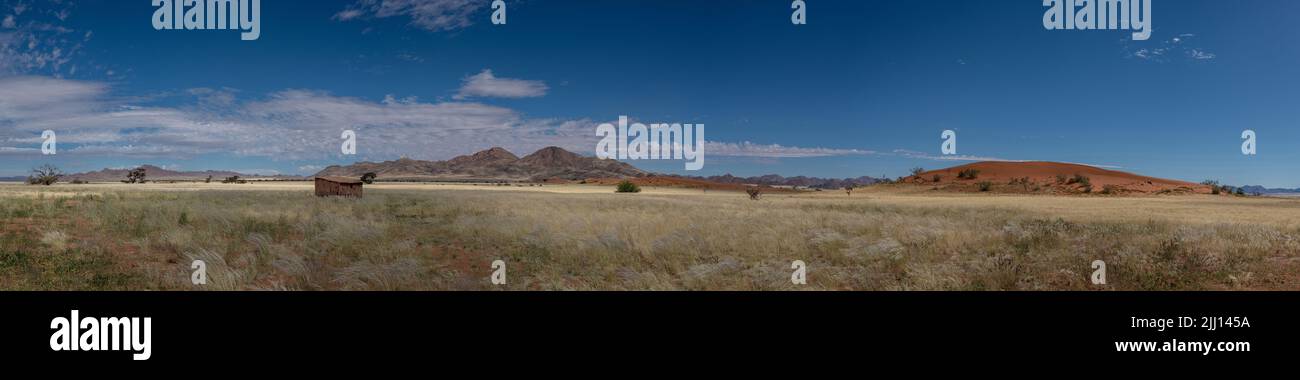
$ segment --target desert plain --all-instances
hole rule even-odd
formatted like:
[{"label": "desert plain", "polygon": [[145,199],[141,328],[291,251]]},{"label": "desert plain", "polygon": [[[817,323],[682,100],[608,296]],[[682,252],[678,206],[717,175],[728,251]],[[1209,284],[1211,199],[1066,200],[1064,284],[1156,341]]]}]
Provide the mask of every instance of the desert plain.
[{"label": "desert plain", "polygon": [[[641,193],[615,193],[613,186],[594,184],[507,184],[379,183],[366,186],[363,199],[314,197],[310,182],[256,182],[244,184],[164,183],[31,186],[17,183],[0,184],[0,290],[1078,290],[1300,290],[1300,199],[1195,194],[1059,195],[938,191],[933,186],[903,183],[881,184],[845,191],[767,192],[755,201],[742,191],[646,186]],[[791,282],[793,261],[806,263],[806,285]],[[192,284],[193,262],[204,261],[207,284]],[[491,283],[495,260],[506,263],[506,284]],[[1096,260],[1106,263],[1105,284],[1092,282]]]}]

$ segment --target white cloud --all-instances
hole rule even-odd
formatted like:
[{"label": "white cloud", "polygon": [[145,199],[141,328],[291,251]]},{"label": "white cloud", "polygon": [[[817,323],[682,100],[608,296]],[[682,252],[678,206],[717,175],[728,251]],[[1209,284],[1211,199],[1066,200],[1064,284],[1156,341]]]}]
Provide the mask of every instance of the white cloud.
[{"label": "white cloud", "polygon": [[[922,152],[902,149],[897,149],[892,152],[903,157],[941,161],[959,161],[982,162],[1032,162],[1037,160],[1019,160],[981,156],[959,155],[934,155]],[[1118,169],[1122,168],[1121,166],[1093,164],[1087,163],[1062,162],[1069,164],[1076,164],[1111,169]]]},{"label": "white cloud", "polygon": [[[308,90],[285,90],[254,99],[240,99],[235,89],[191,89],[192,102],[170,107],[136,104],[136,98],[115,97],[110,86],[102,83],[32,76],[0,77],[0,155],[38,155],[41,131],[48,129],[58,132],[60,155],[184,159],[206,154],[230,154],[290,161],[327,159],[364,160],[404,157],[437,160],[498,146],[523,155],[547,146],[558,146],[580,154],[592,155],[599,137],[595,133],[597,122],[587,119],[568,120],[527,118],[513,109],[473,102],[423,102],[413,97],[399,98],[394,95],[375,101]],[[880,152],[869,150],[708,141],[704,151],[710,156],[793,158],[844,156],[896,156],[947,161],[1015,161],[992,157],[966,156],[935,156],[907,150]],[[340,153],[341,131],[349,129],[357,132],[359,156],[342,157]],[[314,165],[299,166],[299,172],[308,173],[319,171]]]},{"label": "white cloud", "polygon": [[56,75],[70,74],[75,70],[70,61],[80,53],[83,44],[90,35],[79,33],[60,24],[70,15],[71,2],[53,2],[41,5],[41,9],[26,16],[22,16],[27,9],[26,4],[13,7],[14,14],[6,15],[0,21],[0,75],[8,75],[37,73]]},{"label": "white cloud", "polygon": [[478,74],[466,78],[455,99],[465,99],[473,97],[490,97],[513,98],[540,97],[545,95],[549,88],[543,81],[502,78],[496,77],[491,70],[485,69]]},{"label": "white cloud", "polygon": [[1188,56],[1194,59],[1201,60],[1215,59],[1218,56],[1215,54],[1206,52],[1200,49],[1192,49],[1187,52]]},{"label": "white cloud", "polygon": [[1194,61],[1202,61],[1216,59],[1217,55],[1209,52],[1202,48],[1192,46],[1196,35],[1188,33],[1184,33],[1163,41],[1152,41],[1143,43],[1133,42],[1126,40],[1121,41],[1130,52],[1130,56],[1144,61],[1159,62],[1168,62],[1181,56]]},{"label": "white cloud", "polygon": [[721,156],[779,158],[799,158],[860,155],[876,155],[880,153],[874,151],[853,149],[817,148],[810,148],[786,146],[775,144],[756,144],[749,142],[731,143],[710,141],[706,141],[705,150],[706,155]]},{"label": "white cloud", "polygon": [[580,153],[593,151],[596,141],[593,123],[587,120],[526,119],[511,109],[471,102],[422,102],[412,97],[377,102],[307,90],[284,90],[259,99],[240,101],[232,90],[193,89],[194,103],[175,107],[158,107],[130,103],[131,98],[114,98],[109,87],[101,83],[42,77],[0,77],[0,147],[15,149],[39,146],[41,130],[55,130],[63,147],[59,153],[88,155],[188,157],[200,154],[223,153],[279,159],[316,159],[340,156],[341,132],[346,129],[357,131],[360,156],[395,157],[403,155],[427,159],[444,159],[494,145],[523,153],[554,144]]},{"label": "white cloud", "polygon": [[413,26],[432,31],[447,31],[464,28],[474,24],[471,18],[473,14],[485,8],[491,2],[483,0],[359,0],[346,9],[335,14],[333,18],[340,21],[347,21],[370,17],[381,18],[400,16],[409,17]]}]

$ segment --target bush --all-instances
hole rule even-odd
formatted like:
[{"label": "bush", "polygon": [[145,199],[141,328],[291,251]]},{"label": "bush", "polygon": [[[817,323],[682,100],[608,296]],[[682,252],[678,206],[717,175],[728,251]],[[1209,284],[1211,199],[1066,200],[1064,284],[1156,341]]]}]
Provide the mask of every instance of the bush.
[{"label": "bush", "polygon": [[1114,194],[1118,194],[1121,190],[1120,186],[1114,185],[1104,185],[1101,194],[1108,194],[1106,195]]},{"label": "bush", "polygon": [[843,188],[845,190],[847,195],[850,196],[851,196],[851,194],[854,189],[854,187],[852,186],[847,186]]},{"label": "bush", "polygon": [[1082,185],[1086,187],[1091,187],[1090,178],[1086,176],[1079,174],[1075,174],[1066,184],[1078,184]]},{"label": "bush", "polygon": [[1020,177],[1018,178],[1013,178],[1009,183],[1009,185],[1020,185],[1025,191],[1029,191],[1030,177]]},{"label": "bush", "polygon": [[751,200],[759,200],[761,196],[761,188],[757,187],[749,187],[745,190]]},{"label": "bush", "polygon": [[984,192],[985,192],[989,191],[992,185],[992,183],[988,181],[982,181],[977,184],[979,188],[979,191]]},{"label": "bush", "polygon": [[617,184],[616,193],[639,193],[642,189],[637,185],[630,181],[625,180]]},{"label": "bush", "polygon": [[910,170],[911,174],[918,177],[925,171],[925,169],[921,167],[915,167]]},{"label": "bush", "polygon": [[377,176],[377,174],[372,172],[368,172],[364,174],[363,174],[360,179],[364,184],[373,184]]},{"label": "bush", "polygon": [[968,169],[970,168],[959,171],[958,176],[959,179],[974,179],[978,178],[980,171],[975,169]]},{"label": "bush", "polygon": [[1067,176],[1063,174],[1058,174],[1054,177],[1056,178],[1056,183],[1059,184],[1066,184],[1068,180]]},{"label": "bush", "polygon": [[934,174],[932,178],[932,181],[936,183],[940,182],[942,178],[942,176],[938,174]]}]

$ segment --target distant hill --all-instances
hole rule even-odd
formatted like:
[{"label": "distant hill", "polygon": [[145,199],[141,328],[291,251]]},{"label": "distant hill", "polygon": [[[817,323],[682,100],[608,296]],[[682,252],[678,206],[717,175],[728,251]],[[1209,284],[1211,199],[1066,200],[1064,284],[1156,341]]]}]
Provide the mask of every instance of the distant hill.
[{"label": "distant hill", "polygon": [[319,176],[333,176],[358,177],[372,171],[381,180],[539,180],[556,179],[579,180],[594,178],[623,178],[644,176],[648,173],[620,161],[582,156],[557,147],[548,147],[521,158],[502,148],[496,147],[469,155],[459,156],[446,161],[427,161],[404,158],[398,160],[381,162],[362,162],[345,166],[331,166],[314,175]]},{"label": "distant hill", "polygon": [[1241,189],[1248,194],[1274,194],[1291,195],[1300,194],[1300,189],[1272,188],[1267,188],[1257,185],[1250,185],[1248,186],[1242,186]]},{"label": "distant hill", "polygon": [[[146,181],[193,181],[204,180],[210,176],[215,180],[218,180],[233,176],[238,176],[246,178],[259,176],[243,174],[231,171],[174,171],[165,169],[152,165],[142,165],[146,173]],[[106,168],[98,171],[65,175],[62,179],[63,183],[78,180],[89,182],[118,182],[124,180],[131,169],[110,169]]]}]

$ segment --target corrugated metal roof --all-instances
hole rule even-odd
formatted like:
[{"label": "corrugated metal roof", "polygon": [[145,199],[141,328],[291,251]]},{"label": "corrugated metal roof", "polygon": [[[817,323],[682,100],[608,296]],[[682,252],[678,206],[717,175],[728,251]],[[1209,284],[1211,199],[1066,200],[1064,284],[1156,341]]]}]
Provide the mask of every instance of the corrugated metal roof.
[{"label": "corrugated metal roof", "polygon": [[331,182],[343,184],[360,184],[363,182],[358,178],[346,177],[330,176],[325,177],[316,177],[315,179],[328,181]]}]

